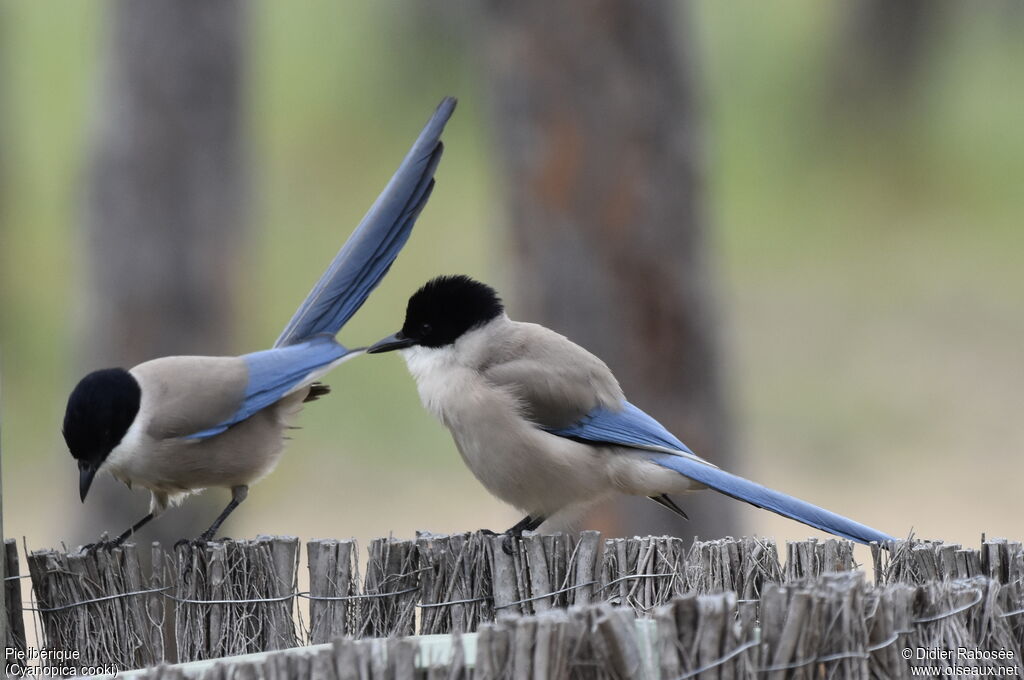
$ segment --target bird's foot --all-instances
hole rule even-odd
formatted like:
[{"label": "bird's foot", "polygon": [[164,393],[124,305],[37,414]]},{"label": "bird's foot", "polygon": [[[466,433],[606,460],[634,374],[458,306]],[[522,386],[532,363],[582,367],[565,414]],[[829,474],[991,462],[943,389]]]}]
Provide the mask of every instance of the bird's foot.
[{"label": "bird's foot", "polygon": [[93,555],[102,550],[109,552],[113,550],[116,547],[112,541],[106,539],[102,539],[94,543],[90,543],[83,546],[81,550],[84,554]]},{"label": "bird's foot", "polygon": [[205,546],[209,541],[205,536],[201,536],[193,539],[185,538],[180,539],[174,544],[174,548],[177,549],[184,546],[188,546],[192,548],[200,548]]},{"label": "bird's foot", "polygon": [[109,539],[105,533],[97,542],[87,544],[81,547],[81,551],[86,554],[93,555],[102,550],[109,552],[121,546],[123,539]]},{"label": "bird's foot", "polygon": [[479,529],[477,533],[490,537],[503,537],[502,545],[502,549],[505,554],[510,555],[514,555],[515,542],[521,535],[522,532],[514,529],[510,529],[504,532],[497,532],[487,529]]},{"label": "bird's foot", "polygon": [[505,554],[510,556],[514,554],[515,550],[515,543],[520,536],[521,535],[509,532],[505,532],[502,544],[502,549]]}]

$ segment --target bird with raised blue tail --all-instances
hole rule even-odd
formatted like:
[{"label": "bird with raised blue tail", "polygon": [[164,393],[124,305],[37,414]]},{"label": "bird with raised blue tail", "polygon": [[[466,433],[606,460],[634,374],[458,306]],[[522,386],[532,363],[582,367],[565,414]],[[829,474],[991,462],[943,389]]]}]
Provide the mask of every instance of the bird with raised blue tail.
[{"label": "bird with raised blue tail", "polygon": [[600,359],[562,335],[540,325],[510,320],[494,288],[464,276],[444,276],[432,279],[410,297],[401,330],[368,348],[369,354],[399,350],[416,383],[423,405],[450,430],[459,453],[478,480],[494,495],[524,512],[527,517],[506,532],[512,536],[573,516],[591,504],[618,493],[644,496],[685,517],[685,513],[669,495],[711,489],[821,530],[862,543],[893,541],[892,536],[817,506],[722,470],[699,456],[644,411],[627,401],[613,373]]},{"label": "bird with raised blue tail", "polygon": [[130,369],[117,368],[98,370],[84,377],[70,394],[63,424],[64,439],[79,468],[79,491],[83,503],[97,472],[105,470],[130,487],[139,486],[151,491],[150,512],[107,545],[118,545],[172,504],[193,492],[212,487],[231,489],[232,499],[198,541],[211,540],[227,516],[246,498],[250,486],[273,470],[284,450],[285,434],[304,404],[328,393],[329,388],[318,381],[334,367],[364,352],[341,345],[335,337],[383,278],[406,242],[434,187],[434,174],[442,154],[441,134],[455,108],[455,99],[445,98],[434,113],[376,202],[358,225],[270,349],[240,356],[173,356],[149,360]]}]

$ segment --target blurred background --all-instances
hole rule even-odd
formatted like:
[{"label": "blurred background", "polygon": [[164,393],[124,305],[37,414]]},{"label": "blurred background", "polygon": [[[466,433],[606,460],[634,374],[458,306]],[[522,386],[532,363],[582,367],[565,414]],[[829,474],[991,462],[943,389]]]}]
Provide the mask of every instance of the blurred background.
[{"label": "blurred background", "polygon": [[[980,533],[1021,537],[1024,407],[1024,124],[1024,12],[1020,3],[746,1],[522,3],[303,2],[0,3],[0,340],[3,386],[4,533],[40,547],[93,541],[101,531],[119,532],[145,512],[149,495],[100,477],[85,507],[78,501],[77,471],[59,435],[66,397],[82,374],[174,353],[235,354],[267,348],[389,177],[442,95],[459,96],[434,194],[390,275],[340,337],[349,346],[370,343],[399,327],[408,295],[433,274],[463,272],[491,282],[504,293],[512,318],[543,322],[603,356],[631,396],[701,454],[731,470],[895,534],[976,543]],[[389,355],[350,362],[330,375],[331,397],[309,406],[277,472],[258,485],[225,530],[236,538],[265,533],[339,537],[506,528],[520,517],[488,495],[463,466],[446,431],[423,410],[402,361]],[[616,533],[763,534],[782,540],[818,535],[808,528],[728,499],[681,500],[694,521],[686,525],[648,502],[598,507],[585,524]],[[229,498],[216,489],[167,514],[138,538],[197,536]]]}]

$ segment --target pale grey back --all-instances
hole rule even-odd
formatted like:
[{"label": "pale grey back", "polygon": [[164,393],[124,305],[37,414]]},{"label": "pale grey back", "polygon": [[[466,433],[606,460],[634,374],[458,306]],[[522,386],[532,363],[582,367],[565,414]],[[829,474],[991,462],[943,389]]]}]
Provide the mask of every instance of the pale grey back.
[{"label": "pale grey back", "polygon": [[616,379],[605,363],[589,352],[558,333],[539,325],[521,322],[510,322],[502,327],[500,336],[490,336],[491,344],[480,367],[481,375],[492,385],[510,390],[520,402],[523,416],[540,427],[552,429],[567,427],[577,422],[593,409],[600,406],[617,408],[624,396]]},{"label": "pale grey back", "polygon": [[156,359],[135,366],[131,371],[144,390],[144,401],[161,405],[150,411],[147,433],[153,439],[160,440],[190,435],[215,426],[231,417],[242,404],[248,382],[248,372],[244,360],[238,357],[173,356]]}]

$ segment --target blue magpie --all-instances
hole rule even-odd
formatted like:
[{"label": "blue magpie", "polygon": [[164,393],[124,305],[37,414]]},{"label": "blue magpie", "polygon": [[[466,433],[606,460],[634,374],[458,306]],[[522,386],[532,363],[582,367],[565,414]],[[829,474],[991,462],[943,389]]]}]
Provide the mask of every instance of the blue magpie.
[{"label": "blue magpie", "polygon": [[69,397],[63,424],[63,437],[79,468],[79,491],[83,503],[98,470],[106,470],[130,487],[135,484],[151,491],[150,512],[113,541],[116,546],[166,509],[189,494],[211,487],[231,489],[232,500],[197,541],[209,541],[229,514],[247,497],[248,487],[272,471],[283,453],[284,435],[305,403],[326,395],[330,389],[318,380],[338,364],[364,353],[341,344],[334,338],[383,278],[406,241],[434,186],[434,174],[442,154],[441,134],[455,107],[455,99],[446,97],[426,125],[392,178],[270,349],[236,357],[170,356],[147,361],[130,369],[113,368],[94,371],[81,379]]},{"label": "blue magpie", "polygon": [[627,400],[613,374],[600,359],[556,332],[539,325],[514,321],[507,316],[502,302],[493,288],[464,276],[445,276],[432,279],[410,297],[402,329],[368,348],[369,354],[399,350],[416,383],[423,405],[448,428],[466,465],[493,495],[525,512],[527,516],[507,532],[513,535],[570,517],[590,504],[617,493],[645,496],[685,517],[685,512],[667,495],[708,488],[841,537],[863,543],[892,541],[893,537],[842,516],[722,470],[698,456],[653,418]]}]

